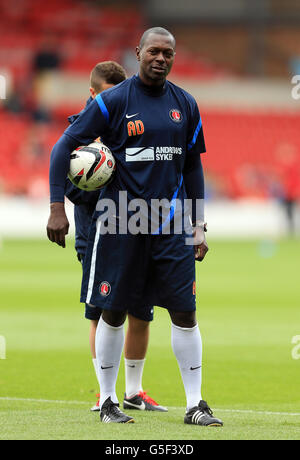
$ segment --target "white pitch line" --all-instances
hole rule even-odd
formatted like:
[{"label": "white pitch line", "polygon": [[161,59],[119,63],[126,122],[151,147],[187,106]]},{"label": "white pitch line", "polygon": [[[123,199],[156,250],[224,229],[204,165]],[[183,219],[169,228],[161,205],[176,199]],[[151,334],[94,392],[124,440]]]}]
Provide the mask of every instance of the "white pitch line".
[{"label": "white pitch line", "polygon": [[[284,415],[291,416],[300,416],[300,413],[283,412],[279,412],[252,410],[227,409],[217,408],[213,407],[215,408],[212,408],[214,412],[217,411],[219,412],[236,413],[262,415],[277,415],[286,416]],[[184,410],[186,409],[182,407],[176,407],[168,406],[168,409],[175,410],[179,409]]]},{"label": "white pitch line", "polygon": [[[46,403],[60,404],[71,405],[89,405],[93,403],[90,401],[76,401],[58,400],[36,399],[28,398],[6,397],[0,397],[0,401],[16,401],[23,402]],[[300,416],[300,413],[282,412],[278,412],[254,410],[225,409],[219,408],[214,408],[214,411],[222,412],[235,413],[247,414],[262,415],[299,416]],[[183,407],[168,406],[168,409],[173,410],[180,410],[184,411],[186,409]]]},{"label": "white pitch line", "polygon": [[252,410],[248,410],[228,409],[222,409],[216,408],[215,411],[225,412],[238,413],[252,414],[271,415],[290,416],[300,416],[300,413],[283,412],[279,412]]},{"label": "white pitch line", "polygon": [[0,397],[0,400],[7,401],[11,401],[28,402],[47,403],[63,404],[72,405],[84,405],[91,404],[91,402],[81,401],[73,401],[57,400],[37,399],[26,398],[8,397]]}]

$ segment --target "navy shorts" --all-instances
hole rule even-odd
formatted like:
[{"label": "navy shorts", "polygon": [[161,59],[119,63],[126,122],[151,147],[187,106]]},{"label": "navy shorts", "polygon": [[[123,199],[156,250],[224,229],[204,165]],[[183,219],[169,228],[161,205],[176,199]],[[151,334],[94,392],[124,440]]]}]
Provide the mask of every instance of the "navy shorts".
[{"label": "navy shorts", "polygon": [[149,309],[149,305],[159,306],[176,311],[195,311],[196,307],[195,294],[195,269],[194,246],[186,244],[186,234],[158,235],[139,235],[100,234],[100,226],[96,226],[96,217],[94,219],[90,233],[84,266],[81,296],[81,301],[95,305],[101,309],[114,310],[126,310],[134,312],[136,316]]},{"label": "navy shorts", "polygon": [[[131,307],[128,309],[128,313],[138,319],[149,322],[154,320],[153,319],[154,315],[154,310],[152,306],[136,311],[132,311]],[[85,318],[90,320],[94,320],[98,321],[99,320],[102,313],[102,309],[91,304],[87,303],[85,303]],[[80,261],[83,266],[84,260],[84,254],[77,253],[78,260]]]}]

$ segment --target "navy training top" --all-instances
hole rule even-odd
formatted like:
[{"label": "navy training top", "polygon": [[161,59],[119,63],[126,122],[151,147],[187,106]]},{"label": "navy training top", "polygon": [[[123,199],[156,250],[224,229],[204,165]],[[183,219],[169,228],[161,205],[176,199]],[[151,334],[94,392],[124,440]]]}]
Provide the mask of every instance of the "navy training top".
[{"label": "navy training top", "polygon": [[[134,198],[143,198],[149,203],[151,199],[159,199],[166,198],[170,200],[177,198],[182,199],[186,197],[183,181],[183,170],[188,157],[205,152],[205,146],[201,119],[196,101],[191,95],[171,82],[166,81],[163,87],[157,88],[144,85],[138,76],[136,75],[101,93],[92,101],[75,121],[66,129],[65,134],[70,140],[72,147],[89,144],[96,138],[100,136],[102,141],[110,148],[115,158],[117,166],[114,180],[104,189],[102,197],[118,200],[117,191],[127,191],[129,201]],[[64,185],[50,168],[50,187],[54,189],[55,200],[60,201],[63,196]]]}]

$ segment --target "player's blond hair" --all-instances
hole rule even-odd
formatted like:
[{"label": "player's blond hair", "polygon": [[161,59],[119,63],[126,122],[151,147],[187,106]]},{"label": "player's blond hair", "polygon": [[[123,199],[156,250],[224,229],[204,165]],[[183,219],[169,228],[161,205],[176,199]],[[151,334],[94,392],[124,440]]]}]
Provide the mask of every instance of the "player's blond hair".
[{"label": "player's blond hair", "polygon": [[116,62],[112,61],[105,61],[99,63],[95,66],[91,72],[90,77],[90,85],[98,94],[101,90],[101,85],[104,81],[105,83],[115,85],[123,81],[127,78],[125,71],[121,65]]}]

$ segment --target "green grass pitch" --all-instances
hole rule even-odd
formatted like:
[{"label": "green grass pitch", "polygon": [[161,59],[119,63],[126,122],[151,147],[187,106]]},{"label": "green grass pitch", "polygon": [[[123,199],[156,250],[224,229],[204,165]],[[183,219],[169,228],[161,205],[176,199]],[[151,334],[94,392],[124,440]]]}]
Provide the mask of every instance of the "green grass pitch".
[{"label": "green grass pitch", "polygon": [[[210,249],[205,262],[197,264],[197,292],[198,318],[203,340],[203,396],[224,423],[224,428],[207,428],[183,425],[185,398],[178,368],[170,346],[170,322],[166,310],[156,308],[142,385],[154,399],[169,407],[169,413],[154,413],[132,412],[137,423],[128,425],[100,424],[99,415],[89,411],[94,402],[97,386],[91,361],[88,342],[88,321],[83,318],[83,307],[79,302],[81,268],[75,257],[73,241],[69,239],[65,250],[45,240],[3,240],[0,251],[0,333],[2,346],[0,364],[0,439],[62,439],[139,440],[266,439],[300,439],[300,361],[293,351],[292,337],[300,335],[299,240],[261,241],[209,241]],[[121,403],[124,390],[124,366],[122,360],[118,381],[118,395]]]}]

